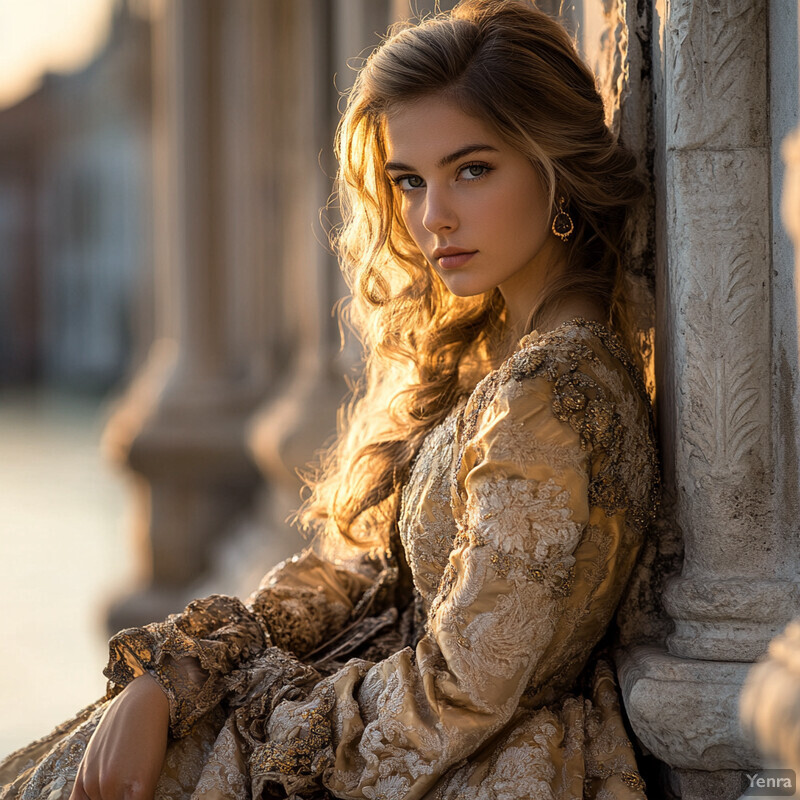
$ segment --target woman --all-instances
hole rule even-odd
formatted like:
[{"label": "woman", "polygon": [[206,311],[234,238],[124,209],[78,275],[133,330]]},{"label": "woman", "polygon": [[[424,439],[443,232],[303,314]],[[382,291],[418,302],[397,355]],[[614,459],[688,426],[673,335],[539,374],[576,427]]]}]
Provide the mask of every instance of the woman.
[{"label": "woman", "polygon": [[[316,477],[298,520],[318,535],[320,546],[276,567],[246,604],[221,595],[199,600],[165,622],[121,632],[111,640],[109,696],[0,766],[5,797],[108,800],[119,797],[580,798],[643,798],[645,789],[621,717],[613,670],[598,646],[613,616],[656,506],[658,474],[650,405],[639,371],[614,329],[627,334],[621,253],[629,210],[642,193],[633,158],[610,136],[594,81],[561,27],[520,0],[466,0],[452,12],[397,32],[367,59],[356,80],[338,133],[339,191],[344,222],[336,243],[354,296],[349,315],[368,353],[363,381],[344,417],[340,439]],[[348,561],[332,556],[342,544],[351,548]]]}]

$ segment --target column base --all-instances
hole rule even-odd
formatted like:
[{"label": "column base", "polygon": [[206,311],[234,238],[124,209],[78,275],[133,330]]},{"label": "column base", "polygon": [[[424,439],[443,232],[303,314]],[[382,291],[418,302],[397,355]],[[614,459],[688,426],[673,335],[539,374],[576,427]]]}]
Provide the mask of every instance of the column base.
[{"label": "column base", "polygon": [[248,509],[262,480],[245,447],[245,424],[260,395],[253,386],[226,384],[223,378],[201,380],[181,372],[175,343],[163,340],[154,344],[148,359],[114,407],[103,434],[103,447],[107,458],[126,471],[132,495],[131,523],[140,584],[112,603],[106,620],[111,631],[163,619],[167,613],[182,610],[192,585],[212,568],[210,553]]},{"label": "column base", "polygon": [[[671,655],[665,649],[652,646],[637,646],[616,651],[615,656],[625,708],[633,731],[645,750],[677,771],[696,771],[700,775],[681,778],[686,792],[696,791],[692,787],[700,784],[700,777],[719,772],[735,772],[760,768],[763,760],[741,730],[739,722],[739,696],[751,663],[690,660]],[[705,798],[721,799],[729,795],[715,794],[710,788]],[[735,778],[715,778],[733,787]]]}]

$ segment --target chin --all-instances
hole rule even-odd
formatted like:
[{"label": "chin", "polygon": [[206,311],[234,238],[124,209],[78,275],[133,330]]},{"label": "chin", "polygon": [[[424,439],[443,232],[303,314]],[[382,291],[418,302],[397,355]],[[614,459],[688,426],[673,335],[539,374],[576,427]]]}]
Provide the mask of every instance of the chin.
[{"label": "chin", "polygon": [[449,292],[458,297],[472,297],[484,294],[491,291],[497,287],[493,284],[488,286],[484,283],[472,280],[446,280],[443,278],[442,280]]}]

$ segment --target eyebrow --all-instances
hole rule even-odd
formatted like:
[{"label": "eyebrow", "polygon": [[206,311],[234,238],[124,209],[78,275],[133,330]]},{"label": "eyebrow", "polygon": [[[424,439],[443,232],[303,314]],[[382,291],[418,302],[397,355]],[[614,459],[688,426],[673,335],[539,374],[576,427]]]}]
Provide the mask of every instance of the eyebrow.
[{"label": "eyebrow", "polygon": [[[483,151],[499,152],[497,148],[486,144],[470,144],[444,157],[436,164],[437,168],[442,168],[447,166],[470,154]],[[414,168],[405,164],[398,162],[390,161],[385,164],[385,171],[396,170],[403,170],[414,171]]]}]

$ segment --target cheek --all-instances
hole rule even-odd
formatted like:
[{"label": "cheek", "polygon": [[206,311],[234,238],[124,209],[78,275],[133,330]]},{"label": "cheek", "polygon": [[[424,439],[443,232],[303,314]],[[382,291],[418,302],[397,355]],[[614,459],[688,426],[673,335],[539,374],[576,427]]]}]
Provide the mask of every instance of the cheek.
[{"label": "cheek", "polygon": [[524,220],[538,229],[548,219],[548,208],[547,197],[538,178],[531,174],[511,173],[504,182],[493,187],[491,193],[484,198],[487,209],[491,209],[490,213],[493,218],[517,225]]},{"label": "cheek", "polygon": [[531,192],[519,191],[515,186],[515,190],[504,192],[496,197],[490,202],[484,204],[482,209],[477,209],[476,216],[482,225],[504,241],[505,245],[514,248],[518,246],[526,246],[532,238],[539,239],[546,228],[548,221],[538,197]]},{"label": "cheek", "polygon": [[515,230],[520,240],[530,243],[532,240],[540,243],[547,235],[550,229],[550,214],[546,196],[538,184],[524,183],[519,186],[511,201],[506,204],[503,210],[507,225]]}]

